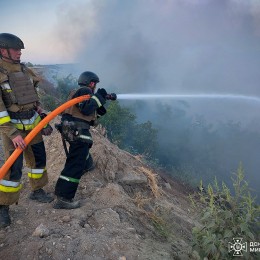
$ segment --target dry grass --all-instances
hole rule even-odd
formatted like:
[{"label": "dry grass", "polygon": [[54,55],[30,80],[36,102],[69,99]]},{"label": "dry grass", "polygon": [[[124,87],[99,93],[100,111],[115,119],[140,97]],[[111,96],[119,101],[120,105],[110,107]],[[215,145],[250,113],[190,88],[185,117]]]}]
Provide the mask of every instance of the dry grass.
[{"label": "dry grass", "polygon": [[157,175],[154,173],[149,169],[142,166],[143,167],[139,167],[139,170],[147,176],[150,188],[151,188],[152,192],[157,199],[160,195],[161,195],[159,189],[157,178]]},{"label": "dry grass", "polygon": [[137,206],[138,208],[143,209],[144,205],[150,202],[151,200],[151,198],[146,198],[141,194],[143,193],[137,192],[139,193],[135,194],[134,199],[133,197],[134,202]]}]

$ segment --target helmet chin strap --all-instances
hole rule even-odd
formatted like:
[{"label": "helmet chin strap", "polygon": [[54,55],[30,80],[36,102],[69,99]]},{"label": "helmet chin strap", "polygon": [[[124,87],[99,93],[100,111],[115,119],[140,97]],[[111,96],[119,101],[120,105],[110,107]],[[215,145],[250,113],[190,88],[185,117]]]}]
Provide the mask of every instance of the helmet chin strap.
[{"label": "helmet chin strap", "polygon": [[[94,94],[96,88],[96,84],[97,83],[93,84],[95,82],[90,82],[89,86],[88,84],[89,89],[90,87]],[[91,83],[92,83],[92,84],[91,85]]]},{"label": "helmet chin strap", "polygon": [[3,55],[2,53],[1,56],[2,57],[8,60],[12,61],[12,63],[17,64],[21,63],[20,62],[20,58],[19,60],[15,60],[11,58],[11,55],[9,49],[7,49],[8,55],[8,57]]}]

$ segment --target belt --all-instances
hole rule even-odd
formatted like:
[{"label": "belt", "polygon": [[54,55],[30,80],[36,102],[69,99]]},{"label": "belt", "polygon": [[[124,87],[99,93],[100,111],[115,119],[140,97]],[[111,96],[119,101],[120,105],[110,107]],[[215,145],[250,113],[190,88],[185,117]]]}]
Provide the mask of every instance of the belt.
[{"label": "belt", "polygon": [[8,111],[9,115],[11,119],[29,119],[33,117],[35,113],[35,110],[31,109],[31,110],[22,111],[16,112]]},{"label": "belt", "polygon": [[62,120],[62,122],[66,121],[73,122],[76,127],[84,129],[90,129],[90,122],[89,122],[85,120],[74,117],[69,114],[63,114],[61,122]]}]

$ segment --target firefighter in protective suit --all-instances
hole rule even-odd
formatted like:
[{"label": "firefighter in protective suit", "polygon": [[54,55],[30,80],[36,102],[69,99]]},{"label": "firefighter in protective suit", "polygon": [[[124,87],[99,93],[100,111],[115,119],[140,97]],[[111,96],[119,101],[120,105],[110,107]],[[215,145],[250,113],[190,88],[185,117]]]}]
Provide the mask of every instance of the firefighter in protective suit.
[{"label": "firefighter in protective suit", "polygon": [[[26,146],[24,139],[27,134],[40,122],[44,114],[42,109],[39,105],[39,99],[36,90],[37,85],[40,80],[35,73],[20,62],[21,53],[21,49],[24,49],[24,45],[21,39],[12,34],[6,33],[0,33],[0,127],[1,137],[6,160],[18,146],[24,151],[16,160],[4,178],[0,182],[0,227],[5,227],[11,224],[9,213],[9,206],[18,202],[20,191],[22,186],[21,182],[23,163],[23,156],[25,157],[26,163],[29,169],[28,175],[32,191],[28,198],[44,203],[50,202],[54,199],[42,189],[47,184],[46,157],[45,149],[41,133],[39,133],[30,144]],[[47,136],[53,131],[49,125],[41,132]]]},{"label": "firefighter in protective suit", "polygon": [[81,178],[84,173],[93,169],[93,161],[89,151],[93,143],[90,131],[90,126],[95,126],[97,118],[105,114],[106,112],[104,105],[107,99],[116,100],[116,94],[107,94],[106,90],[100,87],[95,94],[96,85],[99,81],[99,77],[95,73],[88,71],[81,73],[78,82],[79,88],[72,91],[67,99],[75,98],[84,95],[91,95],[90,99],[75,105],[65,110],[62,116],[61,123],[59,126],[55,126],[60,130],[63,138],[69,143],[69,150],[64,168],[61,173],[55,187],[55,194],[57,197],[53,207],[57,209],[72,209],[80,207],[79,201],[73,201],[75,195]]}]

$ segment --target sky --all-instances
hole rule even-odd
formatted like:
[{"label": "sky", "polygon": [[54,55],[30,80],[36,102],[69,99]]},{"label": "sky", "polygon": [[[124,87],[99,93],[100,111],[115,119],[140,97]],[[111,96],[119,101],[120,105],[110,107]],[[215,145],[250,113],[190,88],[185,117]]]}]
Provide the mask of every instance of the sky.
[{"label": "sky", "polygon": [[147,91],[153,91],[159,88],[170,90],[174,87],[176,92],[187,93],[193,92],[227,93],[255,95],[260,92],[259,88],[260,76],[259,70],[260,60],[260,0],[129,0],[73,0],[47,0],[43,1],[27,0],[0,0],[2,21],[0,25],[0,32],[7,32],[15,34],[23,40],[26,48],[23,52],[22,60],[36,64],[50,64],[73,63],[80,64],[79,68],[94,70],[102,75],[104,80],[112,85],[119,81],[128,91],[140,90],[140,84]]}]

